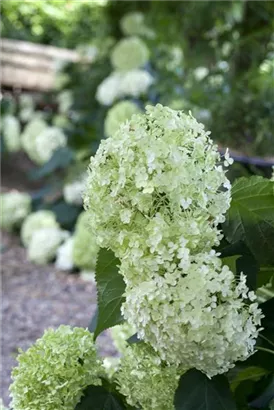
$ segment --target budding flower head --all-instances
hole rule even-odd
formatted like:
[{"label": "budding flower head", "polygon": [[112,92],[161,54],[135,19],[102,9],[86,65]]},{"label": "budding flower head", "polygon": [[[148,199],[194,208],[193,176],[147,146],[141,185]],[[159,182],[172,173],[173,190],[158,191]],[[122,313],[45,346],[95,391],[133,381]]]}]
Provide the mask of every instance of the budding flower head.
[{"label": "budding flower head", "polygon": [[174,410],[173,399],[178,383],[180,375],[176,366],[167,366],[163,364],[156,353],[148,346],[143,343],[138,344],[127,347],[121,360],[119,369],[115,377],[117,382],[119,391],[125,396],[129,405],[146,410]]},{"label": "budding flower head", "polygon": [[18,367],[15,367],[12,372],[12,376],[13,382],[10,388],[12,400],[12,409],[17,410],[25,409],[32,410],[36,410],[40,409],[47,410],[74,410],[82,395],[85,388],[89,385],[100,385],[101,381],[100,376],[104,375],[104,371],[100,360],[98,360],[94,345],[93,336],[89,331],[82,328],[74,328],[62,325],[56,330],[50,329],[45,332],[42,338],[37,340],[36,343],[25,352],[21,351],[17,359],[19,363]]}]

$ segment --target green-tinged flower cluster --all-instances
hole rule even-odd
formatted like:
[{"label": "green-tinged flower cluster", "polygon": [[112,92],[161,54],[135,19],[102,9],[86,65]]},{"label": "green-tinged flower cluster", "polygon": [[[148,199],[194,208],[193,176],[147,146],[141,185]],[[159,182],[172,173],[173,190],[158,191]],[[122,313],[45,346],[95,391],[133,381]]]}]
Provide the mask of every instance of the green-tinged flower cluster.
[{"label": "green-tinged flower cluster", "polygon": [[132,102],[128,101],[121,101],[114,105],[108,112],[105,121],[104,127],[106,136],[113,136],[119,128],[121,124],[130,119],[134,114],[139,114],[140,110],[138,106]]},{"label": "green-tinged flower cluster", "polygon": [[25,151],[32,161],[38,164],[43,164],[49,160],[56,149],[66,145],[66,137],[61,129],[57,127],[48,127],[44,120],[38,117],[39,118],[34,118],[31,122],[27,124],[22,135],[22,145]]},{"label": "green-tinged flower cluster", "polygon": [[126,349],[125,353],[120,362],[120,366],[115,378],[120,392],[125,396],[129,405],[146,410],[174,410],[173,402],[174,396],[178,383],[180,375],[178,369],[174,366],[167,366],[163,364],[157,355],[150,347],[141,343],[139,344],[130,346]]},{"label": "green-tinged flower cluster", "polygon": [[127,341],[130,337],[136,333],[136,331],[135,327],[127,323],[122,323],[124,324],[113,326],[110,330],[111,336],[113,340],[114,345],[119,353],[124,354],[126,349],[128,345]]},{"label": "green-tinged flower cluster", "polygon": [[43,119],[38,116],[37,116],[28,123],[25,127],[21,137],[22,146],[24,150],[29,157],[32,161],[39,164],[41,161],[38,155],[36,144],[36,140],[38,135],[47,128],[47,124],[46,123]]},{"label": "green-tinged flower cluster", "polygon": [[[96,155],[91,160],[84,202],[90,216],[90,224],[97,237],[99,245],[111,248],[121,259],[126,255],[141,271],[138,276],[138,281],[151,277],[155,269],[166,261],[172,262],[174,244],[180,244],[180,237],[187,242],[190,249],[196,252],[218,245],[221,235],[217,227],[219,223],[224,221],[224,215],[230,204],[230,184],[220,163],[220,156],[203,125],[198,123],[194,118],[181,112],[157,105],[156,107],[146,107],[146,114],[133,116],[130,122],[122,126],[115,137],[102,141]],[[132,280],[136,275],[129,271],[126,279]],[[178,255],[174,255],[174,263]]]},{"label": "green-tinged flower cluster", "polygon": [[124,15],[120,21],[120,23],[121,29],[125,36],[126,35],[143,35],[146,29],[144,21],[144,14],[140,12],[137,12],[133,11],[135,12],[130,12]]},{"label": "green-tinged flower cluster", "polygon": [[1,212],[0,225],[2,229],[9,231],[20,226],[22,222],[31,211],[31,198],[29,194],[16,191],[10,191],[12,192],[2,193],[0,197],[1,205]]},{"label": "green-tinged flower cluster", "polygon": [[94,270],[96,263],[98,251],[98,246],[96,242],[96,236],[90,231],[89,222],[89,216],[87,212],[82,212],[78,218],[76,225],[74,236],[73,253],[73,260],[76,267],[87,270]]},{"label": "green-tinged flower cluster", "polygon": [[15,152],[19,151],[21,147],[20,130],[20,124],[17,118],[11,115],[7,115],[3,117],[2,124],[2,132],[5,145],[5,148],[10,152]]},{"label": "green-tinged flower cluster", "polygon": [[[137,329],[138,336],[153,347],[162,359],[172,365],[179,365],[185,370],[194,367],[211,376],[227,371],[238,360],[244,360],[253,353],[261,318],[257,303],[252,303],[256,298],[253,292],[248,292],[245,282],[245,276],[241,276],[238,285],[233,274],[227,266],[222,267],[221,261],[212,248],[220,243],[222,236],[219,227],[230,204],[230,184],[221,163],[221,157],[203,125],[199,123],[190,115],[158,105],[154,107],[146,107],[145,115],[134,115],[129,122],[121,126],[115,136],[103,141],[96,154],[91,160],[84,203],[89,214],[91,229],[96,233],[98,245],[111,249],[121,261],[120,270],[126,284],[125,299],[122,309],[125,319]],[[232,161],[226,151],[223,165],[228,166]]]},{"label": "green-tinged flower cluster", "polygon": [[35,104],[34,100],[32,96],[28,94],[21,94],[19,97],[19,103],[20,111],[19,115],[21,120],[24,122],[30,121],[34,113],[35,108]]},{"label": "green-tinged flower cluster", "polygon": [[68,233],[58,228],[50,227],[46,227],[35,231],[32,235],[27,251],[28,258],[35,263],[43,265],[53,260],[56,255],[57,250],[61,243],[68,237]]},{"label": "green-tinged flower cluster", "polygon": [[237,284],[233,274],[226,265],[222,267],[220,259],[213,252],[184,257],[184,267],[166,271],[163,276],[158,275],[136,286],[128,287],[126,294],[126,302],[123,307],[123,312],[126,319],[136,326],[140,338],[151,344],[163,360],[169,363],[180,365],[185,371],[193,367],[211,376],[228,371],[239,360],[244,360],[253,353],[262,315],[257,303],[252,303],[256,298],[254,292],[249,292],[246,283],[246,278],[242,274]]},{"label": "green-tinged flower cluster", "polygon": [[103,105],[110,105],[116,100],[127,96],[136,97],[136,98],[145,93],[154,81],[154,80],[150,73],[142,69],[135,69],[125,72],[115,71],[106,78],[103,81],[98,87],[96,94],[96,98],[99,103]]},{"label": "green-tinged flower cluster", "polygon": [[149,51],[146,45],[140,38],[136,37],[128,37],[130,38],[125,38],[119,41],[112,51],[111,56],[111,62],[113,66],[116,70],[123,71],[127,71],[131,70],[136,69],[145,65],[149,59]]},{"label": "green-tinged flower cluster", "polygon": [[29,245],[33,234],[38,230],[45,228],[54,228],[58,229],[59,225],[56,220],[55,214],[51,211],[47,210],[40,210],[27,216],[22,225],[21,232],[21,239],[25,247]]},{"label": "green-tinged flower cluster", "polygon": [[82,395],[85,388],[89,385],[100,385],[101,381],[100,377],[104,372],[101,362],[98,358],[94,345],[93,336],[89,331],[82,328],[74,328],[62,325],[56,330],[50,329],[45,332],[42,338],[37,340],[36,343],[25,352],[21,351],[17,359],[19,363],[18,367],[14,368],[12,374],[13,383],[10,388],[12,400],[12,409],[17,410],[74,410]]}]

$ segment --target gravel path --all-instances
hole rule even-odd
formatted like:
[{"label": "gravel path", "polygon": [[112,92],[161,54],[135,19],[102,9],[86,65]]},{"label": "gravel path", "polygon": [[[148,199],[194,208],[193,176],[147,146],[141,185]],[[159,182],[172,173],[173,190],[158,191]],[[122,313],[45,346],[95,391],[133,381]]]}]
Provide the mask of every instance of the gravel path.
[{"label": "gravel path", "polygon": [[[1,342],[2,350],[2,372],[1,395],[6,405],[9,403],[8,390],[11,369],[16,363],[15,359],[19,347],[25,350],[41,335],[46,328],[51,327],[55,328],[62,324],[87,327],[96,307],[96,292],[94,284],[82,280],[76,275],[59,272],[51,265],[41,267],[30,263],[26,258],[26,251],[20,244],[19,238],[5,233],[2,236],[2,338]],[[105,356],[115,355],[115,351],[107,332],[98,338],[100,352]]]}]

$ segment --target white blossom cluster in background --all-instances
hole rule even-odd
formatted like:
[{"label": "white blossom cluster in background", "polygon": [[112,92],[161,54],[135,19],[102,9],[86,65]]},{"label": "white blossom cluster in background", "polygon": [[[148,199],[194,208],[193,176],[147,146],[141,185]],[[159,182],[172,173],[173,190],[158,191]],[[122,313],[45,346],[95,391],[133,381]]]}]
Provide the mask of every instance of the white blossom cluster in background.
[{"label": "white blossom cluster in background", "polygon": [[28,247],[31,241],[32,236],[37,230],[47,228],[56,228],[56,229],[60,228],[56,220],[55,214],[51,211],[47,210],[42,210],[29,214],[22,224],[21,233],[21,239],[24,246]]},{"label": "white blossom cluster in background", "polygon": [[20,130],[20,124],[18,120],[15,116],[9,115],[5,115],[2,120],[2,131],[4,143],[6,148],[8,152],[15,152],[19,151],[21,147]]},{"label": "white blossom cluster in background", "polygon": [[84,191],[86,175],[84,174],[82,175],[81,175],[77,178],[71,181],[64,184],[63,191],[63,195],[66,202],[70,204],[81,205],[82,203],[82,195]]},{"label": "white blossom cluster in background", "polygon": [[109,106],[113,104],[115,100],[123,98],[127,96],[134,97],[138,97],[146,92],[151,85],[154,81],[150,73],[144,70],[140,69],[135,69],[125,72],[120,72],[116,71],[109,75],[98,87],[96,95],[97,100],[100,104]]},{"label": "white blossom cluster in background", "polygon": [[121,40],[115,45],[111,53],[111,63],[115,70],[122,71],[127,71],[141,67],[145,65],[149,59],[149,51],[145,43],[140,38],[136,37],[129,37]]},{"label": "white blossom cluster in background", "polygon": [[16,228],[20,227],[21,224],[26,217],[31,211],[31,197],[29,194],[20,192],[14,190],[9,192],[3,193],[0,196],[1,213],[0,224],[1,228],[5,230],[10,231]]},{"label": "white blossom cluster in background", "polygon": [[137,11],[133,11],[128,13],[124,15],[120,21],[120,26],[122,31],[124,35],[129,36],[138,36],[153,37],[154,35],[153,31],[146,26],[145,21],[144,14],[140,12]]},{"label": "white blossom cluster in background", "polygon": [[33,233],[31,240],[27,249],[27,253],[29,260],[38,264],[45,264],[53,260],[56,254],[58,248],[63,241],[69,237],[69,233],[60,229],[56,228],[41,228]]},{"label": "white blossom cluster in background", "polygon": [[61,129],[57,127],[53,126],[48,126],[44,120],[38,116],[37,116],[29,122],[26,126],[21,136],[22,147],[33,162],[39,165],[43,164],[49,160],[53,154],[55,150],[66,145],[67,139],[65,135]]},{"label": "white blossom cluster in background", "polygon": [[[135,326],[139,337],[153,347],[161,359],[184,370],[194,367],[204,372],[209,376],[225,372],[239,360],[244,360],[253,353],[260,323],[261,315],[254,293],[248,291],[243,275],[238,282],[227,266],[222,266],[222,262],[212,248],[220,243],[222,234],[217,226],[225,220],[224,215],[230,204],[230,184],[225,174],[218,151],[203,126],[190,115],[159,105],[155,107],[146,107],[146,115],[134,115],[129,122],[121,126],[115,137],[102,141],[96,155],[91,160],[84,203],[90,218],[90,224],[100,246],[112,249],[121,262],[120,271],[126,284],[125,301],[122,307],[123,314],[128,323]],[[223,165],[228,166],[232,161],[226,151]]]},{"label": "white blossom cluster in background", "polygon": [[113,48],[110,56],[113,72],[106,78],[102,82],[97,88],[96,97],[97,101],[103,105],[110,106],[117,100],[127,97],[137,98],[146,93],[148,89],[154,81],[152,76],[144,67],[147,63],[149,59],[149,50],[144,41],[138,36],[144,35],[146,31],[144,27],[144,17],[142,13],[130,13],[121,20],[121,26],[122,30],[127,37],[120,40]]}]

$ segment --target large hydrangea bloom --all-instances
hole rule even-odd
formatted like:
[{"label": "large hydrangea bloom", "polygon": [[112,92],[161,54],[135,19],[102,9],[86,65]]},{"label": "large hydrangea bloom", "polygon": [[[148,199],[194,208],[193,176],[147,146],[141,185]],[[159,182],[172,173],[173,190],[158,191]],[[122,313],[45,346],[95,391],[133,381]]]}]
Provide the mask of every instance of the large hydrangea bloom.
[{"label": "large hydrangea bloom", "polygon": [[182,369],[187,370],[193,367],[211,376],[228,371],[239,360],[244,360],[253,353],[262,315],[257,303],[249,303],[256,299],[254,292],[249,292],[243,274],[237,284],[233,274],[226,265],[222,267],[221,259],[212,253],[198,254],[189,258],[184,267],[169,267],[163,275],[156,275],[151,279],[141,283],[137,286],[128,286],[126,293],[126,300],[122,310],[126,319],[136,326],[139,337],[149,343],[158,353],[161,359],[171,364],[181,365]]},{"label": "large hydrangea bloom", "polygon": [[[90,223],[100,246],[112,249],[121,262],[120,272],[123,276],[126,284],[126,301],[122,308],[124,316],[130,324],[135,325],[139,336],[152,346],[162,359],[171,364],[179,365],[185,370],[194,366],[210,376],[227,371],[238,360],[243,360],[253,353],[261,317],[257,303],[251,303],[255,298],[253,293],[248,292],[243,275],[237,285],[234,275],[226,266],[222,267],[220,259],[211,248],[219,244],[222,235],[217,226],[225,220],[224,215],[230,204],[230,184],[220,163],[220,155],[202,124],[198,123],[192,116],[158,105],[154,107],[146,107],[146,115],[136,115],[112,137],[102,143],[91,163],[84,202],[90,216]],[[224,166],[232,162],[226,152]]]},{"label": "large hydrangea bloom", "polygon": [[97,258],[98,250],[98,246],[96,242],[96,236],[90,231],[89,222],[89,216],[87,212],[82,212],[78,217],[75,229],[73,247],[73,257],[74,265],[82,269],[87,270],[93,270],[95,267]]},{"label": "large hydrangea bloom", "polygon": [[146,45],[140,38],[136,37],[128,37],[130,38],[125,38],[119,41],[113,49],[111,55],[111,62],[113,66],[116,70],[127,71],[138,68],[144,66],[147,62],[149,58],[149,51]]},{"label": "large hydrangea bloom", "polygon": [[21,351],[18,357],[19,366],[13,369],[12,376],[13,382],[10,388],[12,400],[12,408],[15,410],[23,409],[34,410],[74,410],[82,395],[85,388],[89,385],[100,385],[101,381],[100,377],[104,372],[101,362],[98,359],[94,345],[93,336],[89,331],[82,328],[74,328],[62,325],[56,330],[49,329],[44,334],[42,338],[37,340],[36,343],[25,352]]},{"label": "large hydrangea bloom", "polygon": [[134,69],[129,71],[123,72],[115,71],[106,78],[103,81],[98,87],[96,94],[96,98],[99,103],[107,106],[113,104],[114,101],[120,98],[123,98],[127,96],[136,97],[136,98],[145,93],[154,81],[150,73],[144,70],[140,69]]},{"label": "large hydrangea bloom", "polygon": [[106,136],[109,136],[114,135],[115,132],[119,129],[120,125],[131,118],[133,114],[136,114],[140,112],[140,110],[138,106],[132,102],[130,101],[121,101],[114,105],[108,112],[105,121],[104,127]]},{"label": "large hydrangea bloom", "polygon": [[174,410],[173,399],[178,383],[180,375],[176,366],[167,366],[162,363],[157,354],[148,346],[142,343],[141,344],[133,345],[126,348],[123,356],[120,362],[120,366],[115,377],[120,391],[126,398],[129,405],[146,410]]},{"label": "large hydrangea bloom", "polygon": [[[84,203],[91,216],[90,222],[100,245],[114,250],[119,257],[127,257],[143,271],[147,265],[148,274],[166,261],[177,260],[176,246],[183,248],[186,242],[191,250],[200,251],[218,244],[221,236],[216,225],[224,221],[224,215],[230,204],[230,185],[220,164],[220,155],[210,139],[209,134],[194,118],[181,112],[157,105],[156,107],[146,107],[146,115],[134,115],[129,123],[123,125],[115,136],[102,142],[95,156],[91,160]],[[146,271],[142,277],[146,278]]]},{"label": "large hydrangea bloom", "polygon": [[12,230],[12,229],[20,226],[22,222],[31,211],[31,198],[29,194],[16,191],[12,191],[10,192],[4,193],[0,195],[1,214],[0,223],[1,228],[8,231]]},{"label": "large hydrangea bloom", "polygon": [[40,210],[27,216],[22,225],[21,232],[21,239],[23,243],[26,248],[30,243],[31,239],[34,232],[40,229],[45,228],[59,228],[59,224],[57,223],[55,215],[52,211],[46,210]]}]

